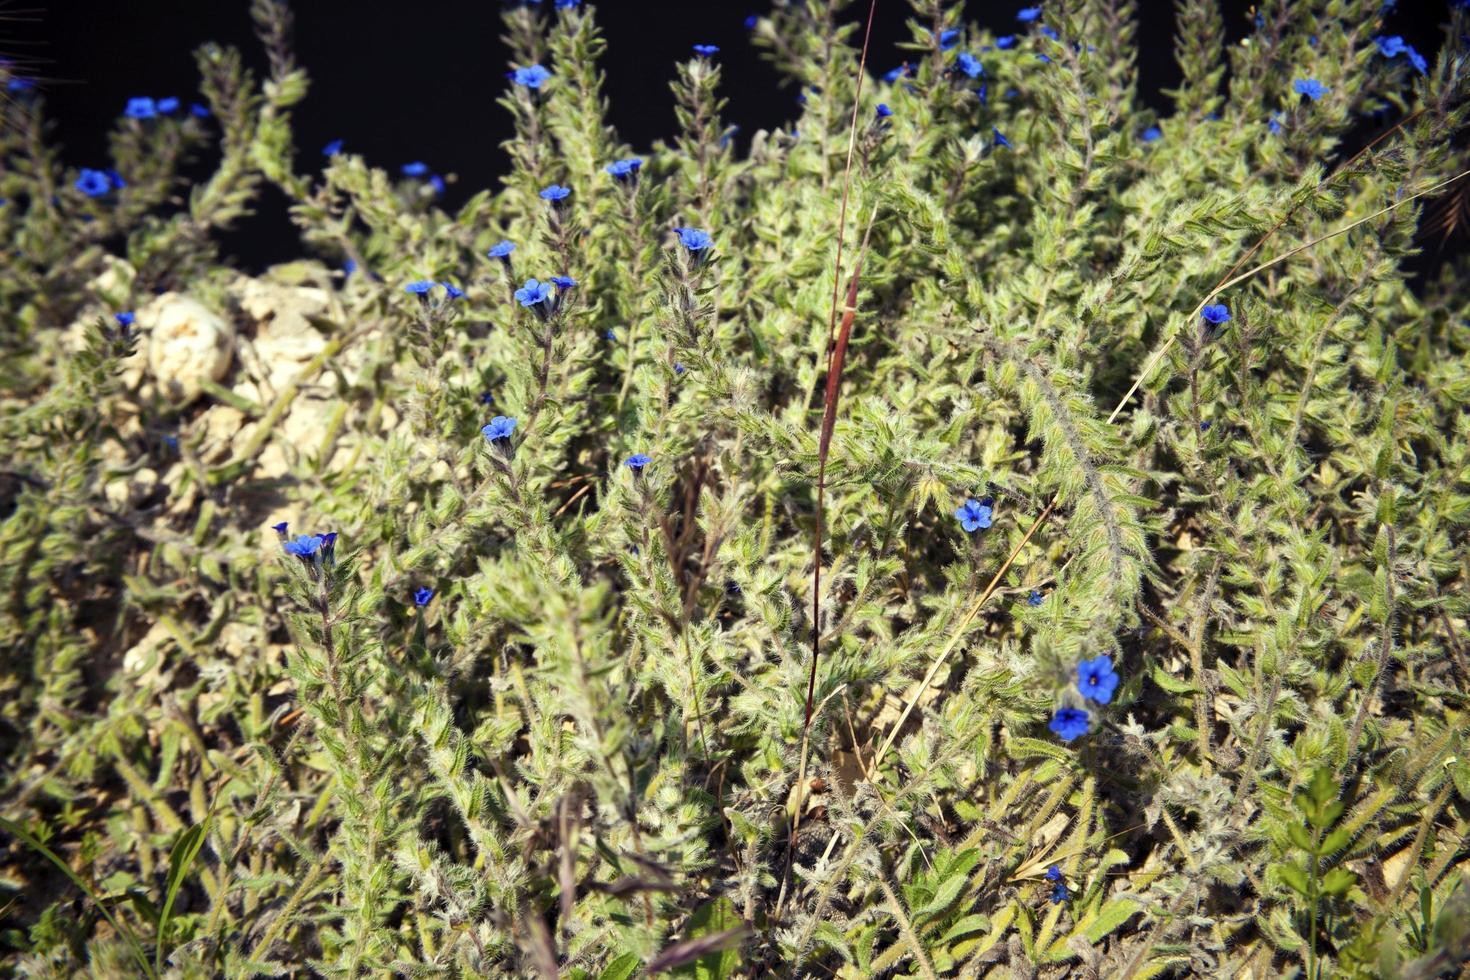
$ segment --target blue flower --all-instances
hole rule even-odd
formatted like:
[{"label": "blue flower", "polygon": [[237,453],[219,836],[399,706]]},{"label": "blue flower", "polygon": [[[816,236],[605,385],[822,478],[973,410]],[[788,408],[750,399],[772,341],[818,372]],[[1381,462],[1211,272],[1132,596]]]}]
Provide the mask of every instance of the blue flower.
[{"label": "blue flower", "polygon": [[559,275],[550,277],[550,282],[554,284],[559,290],[567,290],[577,286],[577,281],[573,277]]},{"label": "blue flower", "polygon": [[610,328],[604,333],[604,339],[608,341],[616,341],[616,331]]},{"label": "blue flower", "polygon": [[1063,879],[1063,874],[1058,865],[1050,865],[1044,876],[1050,881],[1055,882],[1061,882]]},{"label": "blue flower", "polygon": [[166,97],[158,100],[156,106],[158,113],[167,115],[171,114],[178,110],[181,101],[175,97]]},{"label": "blue flower", "polygon": [[494,398],[493,393],[489,391],[483,391],[479,397],[479,402],[487,406],[493,404]]},{"label": "blue flower", "polygon": [[751,14],[744,19],[744,25],[747,30],[753,30],[757,27],[759,19],[757,15]]},{"label": "blue flower", "polygon": [[708,57],[718,53],[720,49],[718,46],[705,44],[696,44],[692,46],[696,54],[702,57]]},{"label": "blue flower", "polygon": [[344,277],[349,277],[357,270],[358,266],[357,261],[348,258],[344,263],[343,267]]},{"label": "blue flower", "polygon": [[337,532],[328,532],[320,535],[322,551],[327,555],[331,554],[335,541],[338,536]]},{"label": "blue flower", "polygon": [[1012,48],[1016,44],[1016,39],[1014,35],[999,36],[995,40],[995,47],[1000,50],[1004,50]]},{"label": "blue flower", "polygon": [[1050,901],[1054,904],[1061,904],[1066,902],[1070,898],[1070,893],[1065,884],[1058,882],[1053,887],[1050,896]]},{"label": "blue flower", "polygon": [[992,524],[993,516],[993,509],[988,497],[984,502],[969,498],[955,511],[955,515],[959,520],[965,532],[973,532],[979,529],[989,528]]},{"label": "blue flower", "polygon": [[1057,31],[1049,25],[1043,24],[1039,29],[1039,33],[1053,40],[1059,40],[1059,36]]},{"label": "blue flower", "polygon": [[114,314],[114,319],[120,327],[128,327],[134,324],[135,320],[135,313],[131,311],[125,311]]},{"label": "blue flower", "polygon": [[502,240],[491,248],[487,253],[489,257],[504,260],[508,262],[510,254],[516,249],[516,245],[508,240]]},{"label": "blue flower", "polygon": [[1044,596],[1039,590],[1033,589],[1029,593],[1027,601],[1029,605],[1035,607],[1043,604]]},{"label": "blue flower", "polygon": [[106,173],[102,171],[82,167],[74,186],[85,195],[95,198],[105,195],[112,189],[112,185]]},{"label": "blue flower", "polygon": [[703,230],[685,227],[678,227],[674,229],[681,243],[688,251],[697,253],[710,248],[713,243],[711,236]]},{"label": "blue flower", "polygon": [[439,283],[445,290],[449,299],[453,300],[463,298],[465,294],[463,290],[446,281]]},{"label": "blue flower", "polygon": [[1210,420],[1206,420],[1199,423],[1199,427],[1201,432],[1208,432],[1212,424]]},{"label": "blue flower", "polygon": [[1203,319],[1215,325],[1223,324],[1231,319],[1228,307],[1224,304],[1209,304],[1202,307],[1201,314]]},{"label": "blue flower", "polygon": [[1406,57],[1414,68],[1418,70],[1421,74],[1427,74],[1427,62],[1425,58],[1410,45],[1405,45],[1405,51]]},{"label": "blue flower", "polygon": [[681,375],[686,372],[685,366],[677,362],[673,365],[673,369],[676,375]]},{"label": "blue flower", "polygon": [[903,77],[907,74],[908,69],[908,65],[903,65],[890,70],[884,74],[883,79],[886,82],[892,83]]},{"label": "blue flower", "polygon": [[514,297],[525,308],[533,308],[546,302],[551,297],[551,284],[540,282],[534,278],[528,278],[522,288],[515,290]]},{"label": "blue flower", "polygon": [[422,177],[428,173],[428,167],[423,161],[416,161],[405,164],[401,167],[401,173],[406,176],[413,177]]},{"label": "blue flower", "polygon": [[1090,729],[1090,720],[1087,710],[1073,708],[1060,708],[1054,714],[1048,725],[1049,729],[1066,743],[1076,738],[1087,734]]},{"label": "blue flower", "polygon": [[343,146],[343,140],[339,138],[331,141],[322,147],[322,155],[329,157],[334,156],[342,152]]},{"label": "blue flower", "polygon": [[556,9],[575,9],[580,5],[580,0],[556,0],[555,5]]},{"label": "blue flower", "polygon": [[1119,675],[1113,670],[1110,656],[1103,655],[1082,661],[1077,666],[1077,689],[1084,697],[1095,701],[1100,704],[1109,704],[1120,681]]},{"label": "blue flower", "polygon": [[11,78],[8,82],[6,88],[9,93],[16,94],[32,90],[35,86],[34,80],[23,78]]},{"label": "blue flower", "polygon": [[960,52],[956,57],[955,67],[969,78],[976,78],[983,74],[984,69],[980,61],[968,52]]},{"label": "blue flower", "polygon": [[1010,148],[1012,145],[1010,142],[997,128],[993,126],[993,133],[995,137],[997,146]]},{"label": "blue flower", "polygon": [[1381,55],[1388,58],[1392,58],[1403,52],[1406,46],[1402,36],[1378,36],[1373,39]]},{"label": "blue flower", "polygon": [[617,181],[626,182],[636,177],[643,163],[641,158],[634,157],[616,161],[606,166],[605,170]]},{"label": "blue flower", "polygon": [[486,425],[482,427],[482,434],[492,443],[509,440],[517,425],[517,421],[514,417],[496,416]]},{"label": "blue flower", "polygon": [[1268,128],[1272,134],[1278,134],[1282,131],[1281,117],[1277,114],[1272,114],[1268,122]]},{"label": "blue flower", "polygon": [[643,453],[635,453],[624,460],[624,464],[628,467],[636,474],[641,474],[643,468],[651,462],[651,457]]},{"label": "blue flower", "polygon": [[416,606],[421,607],[427,606],[435,593],[433,589],[428,587],[420,587],[413,592],[413,598]]},{"label": "blue flower", "polygon": [[197,103],[191,103],[190,108],[191,115],[197,118],[208,118],[211,114],[210,110],[207,106]]},{"label": "blue flower", "polygon": [[285,541],[284,549],[289,553],[305,559],[311,557],[321,551],[324,541],[321,535],[309,535],[303,534],[292,540]]},{"label": "blue flower", "polygon": [[1293,90],[1297,93],[1306,97],[1315,102],[1329,91],[1327,87],[1315,79],[1298,79],[1293,82]]},{"label": "blue flower", "polygon": [[538,63],[524,68],[517,68],[507,74],[514,84],[535,90],[539,90],[545,81],[551,78],[551,73]]},{"label": "blue flower", "polygon": [[279,535],[284,536],[287,532],[289,526],[288,522],[284,521],[271,526]]},{"label": "blue flower", "polygon": [[409,283],[405,286],[405,290],[411,293],[423,296],[428,294],[434,285],[433,281],[425,280],[420,280]]},{"label": "blue flower", "polygon": [[135,97],[128,100],[124,113],[125,116],[135,119],[147,119],[154,118],[157,110],[155,100],[149,97]]},{"label": "blue flower", "polygon": [[1023,22],[1028,22],[1033,21],[1040,17],[1042,12],[1041,6],[1021,8],[1016,15],[1017,20]]},{"label": "blue flower", "polygon": [[175,434],[167,434],[163,436],[163,442],[170,450],[177,451],[179,447],[179,437]]},{"label": "blue flower", "polygon": [[938,40],[939,47],[941,51],[948,51],[955,47],[958,43],[960,32],[954,29],[950,29],[941,31]]},{"label": "blue flower", "polygon": [[571,194],[571,189],[557,184],[552,184],[540,191],[539,195],[542,199],[553,203],[554,204],[563,200]]},{"label": "blue flower", "polygon": [[1142,141],[1146,143],[1151,143],[1162,138],[1162,133],[1160,127],[1153,126],[1146,129],[1141,136]]},{"label": "blue flower", "polygon": [[880,103],[876,109],[876,117],[881,120],[892,116],[893,113],[890,107],[885,103]]},{"label": "blue flower", "polygon": [[433,173],[428,179],[428,183],[432,189],[436,194],[443,194],[446,188],[446,184],[442,176]]}]

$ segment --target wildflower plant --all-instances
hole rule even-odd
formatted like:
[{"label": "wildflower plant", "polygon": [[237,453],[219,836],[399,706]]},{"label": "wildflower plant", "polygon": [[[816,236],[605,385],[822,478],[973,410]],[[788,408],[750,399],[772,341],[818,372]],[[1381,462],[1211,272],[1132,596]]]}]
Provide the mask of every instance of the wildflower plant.
[{"label": "wildflower plant", "polygon": [[[198,50],[202,112],[141,95],[118,114],[108,160],[72,168],[46,142],[45,93],[12,85],[3,107],[0,473],[0,945],[23,975],[632,976],[1431,976],[1470,959],[1466,834],[1470,829],[1470,269],[1461,255],[1416,281],[1409,270],[1423,208],[1465,178],[1470,12],[1451,5],[1438,51],[1421,55],[1390,32],[1378,0],[1262,4],[1246,43],[1229,45],[1215,2],[1181,0],[1175,51],[1183,77],[1163,118],[1139,93],[1131,2],[1047,0],[993,37],[946,0],[912,0],[900,70],[871,67],[862,5],[778,2],[745,24],[780,79],[806,94],[795,119],[731,140],[716,49],[700,44],[669,68],[678,129],[656,148],[626,146],[606,117],[597,4],[505,4],[510,62],[497,99],[515,123],[503,180],[449,211],[419,165],[367,160],[345,139],[297,150],[291,114],[307,89],[282,2],[253,0],[266,76],[228,47]],[[252,277],[228,267],[218,240],[271,186],[286,196],[308,258]],[[208,148],[215,170],[191,186],[179,166]],[[1358,123],[1382,102],[1391,116],[1368,138]]]}]

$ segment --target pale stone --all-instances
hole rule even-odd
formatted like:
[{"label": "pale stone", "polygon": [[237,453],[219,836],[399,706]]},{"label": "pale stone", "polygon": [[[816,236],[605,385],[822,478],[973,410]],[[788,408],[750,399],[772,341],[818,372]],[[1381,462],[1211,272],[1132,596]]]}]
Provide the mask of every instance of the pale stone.
[{"label": "pale stone", "polygon": [[147,670],[155,676],[161,666],[165,646],[172,641],[172,636],[162,622],[154,624],[143,638],[123,655],[123,669],[129,673],[137,673]]},{"label": "pale stone", "polygon": [[259,370],[270,388],[279,391],[291,382],[326,346],[326,338],[310,323],[310,317],[327,314],[332,296],[326,289],[310,286],[287,286],[269,280],[241,279],[234,284],[232,291],[238,298],[241,310],[255,323],[255,337],[251,342]]},{"label": "pale stone", "polygon": [[137,312],[137,327],[149,332],[148,357],[149,371],[158,383],[160,394],[177,404],[186,404],[199,397],[203,380],[220,381],[226,376],[233,355],[234,331],[230,322],[191,297],[175,293],[165,293]]}]

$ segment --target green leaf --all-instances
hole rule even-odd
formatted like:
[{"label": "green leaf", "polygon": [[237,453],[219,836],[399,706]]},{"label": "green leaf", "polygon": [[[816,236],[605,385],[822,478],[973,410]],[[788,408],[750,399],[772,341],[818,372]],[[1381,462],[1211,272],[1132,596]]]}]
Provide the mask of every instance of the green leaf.
[{"label": "green leaf", "polygon": [[1299,824],[1291,823],[1286,826],[1288,836],[1295,845],[1303,851],[1309,854],[1315,854],[1317,845],[1313,841],[1309,832],[1305,827]]},{"label": "green leaf", "polygon": [[916,919],[928,918],[939,914],[947,910],[955,901],[965,886],[968,879],[961,874],[951,876],[941,883],[930,901],[913,914]]},{"label": "green leaf", "polygon": [[[723,932],[740,927],[743,923],[731,899],[722,897],[699,907],[692,915],[685,933],[686,941]],[[739,946],[713,951],[671,971],[674,976],[692,977],[696,980],[723,980],[733,974],[740,961]]]},{"label": "green leaf", "polygon": [[1356,883],[1356,876],[1346,868],[1338,867],[1330,870],[1321,880],[1321,889],[1323,893],[1341,897],[1347,893]]},{"label": "green leaf", "polygon": [[206,839],[211,818],[207,815],[202,822],[195,824],[184,831],[176,842],[170,853],[169,872],[165,882],[165,900],[159,916],[155,949],[155,970],[162,974],[162,961],[172,907],[185,878]]},{"label": "green leaf", "polygon": [[1278,864],[1276,866],[1279,876],[1286,885],[1303,896],[1310,897],[1310,887],[1307,874],[1303,868],[1293,864]]},{"label": "green leaf", "polygon": [[1141,909],[1140,904],[1131,899],[1119,898],[1106,904],[1082,933],[1090,942],[1096,944],[1120,926]]},{"label": "green leaf", "polygon": [[627,980],[634,975],[642,964],[641,960],[635,953],[625,952],[614,958],[603,970],[599,976],[599,980]]},{"label": "green leaf", "polygon": [[940,945],[946,945],[967,935],[988,930],[990,926],[990,920],[987,916],[980,914],[972,914],[964,917],[955,922],[946,932],[939,942]]}]

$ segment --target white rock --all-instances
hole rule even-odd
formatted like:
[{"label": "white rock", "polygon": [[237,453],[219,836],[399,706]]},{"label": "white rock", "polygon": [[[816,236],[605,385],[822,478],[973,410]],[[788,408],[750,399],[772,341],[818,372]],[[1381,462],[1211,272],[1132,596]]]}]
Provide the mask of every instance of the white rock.
[{"label": "white rock", "polygon": [[202,380],[221,381],[228,371],[233,354],[234,330],[230,322],[191,297],[175,293],[165,293],[137,312],[137,327],[149,331],[148,360],[150,372],[157,381],[160,393],[169,400],[179,404],[188,404],[200,395]]},{"label": "white rock", "polygon": [[326,338],[311,324],[309,317],[323,315],[328,311],[332,296],[326,289],[310,286],[289,286],[268,280],[242,279],[231,288],[239,300],[241,310],[256,323],[256,332],[252,347],[270,388],[279,391],[298,375],[302,368],[318,355],[326,345]]}]

